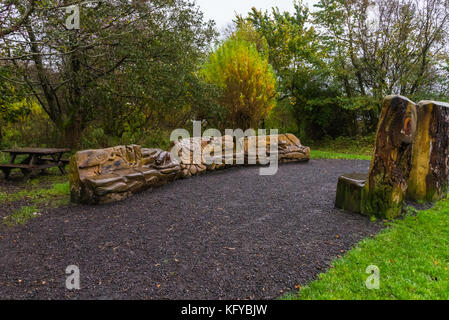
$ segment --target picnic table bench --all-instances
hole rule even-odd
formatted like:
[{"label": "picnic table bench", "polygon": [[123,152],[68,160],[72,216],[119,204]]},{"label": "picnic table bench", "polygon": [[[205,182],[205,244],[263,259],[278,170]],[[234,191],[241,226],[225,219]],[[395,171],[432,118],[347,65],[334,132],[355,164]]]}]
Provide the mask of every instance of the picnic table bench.
[{"label": "picnic table bench", "polygon": [[[20,148],[16,149],[11,149],[3,150],[1,151],[10,154],[10,162],[7,164],[0,164],[0,170],[2,170],[7,180],[12,169],[20,169],[26,178],[27,178],[31,175],[33,171],[38,170],[44,171],[49,168],[58,167],[61,173],[62,174],[66,174],[65,167],[70,161],[62,158],[63,154],[71,151],[71,149],[63,148]],[[15,163],[16,159],[18,155],[28,155],[25,159],[19,163]]]}]

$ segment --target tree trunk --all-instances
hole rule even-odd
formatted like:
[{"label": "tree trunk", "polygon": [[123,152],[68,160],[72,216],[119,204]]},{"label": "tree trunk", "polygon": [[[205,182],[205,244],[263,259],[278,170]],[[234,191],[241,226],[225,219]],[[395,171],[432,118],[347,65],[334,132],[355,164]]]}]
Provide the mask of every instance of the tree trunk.
[{"label": "tree trunk", "polygon": [[1,120],[0,121],[0,146],[2,146],[3,139],[2,132],[2,128],[3,124]]},{"label": "tree trunk", "polygon": [[74,116],[74,117],[70,122],[70,123],[65,126],[64,131],[64,140],[65,146],[71,148],[75,148],[79,146],[83,129],[81,121],[78,116]]},{"label": "tree trunk", "polygon": [[448,190],[448,170],[449,148],[449,104],[437,102],[425,101],[418,104],[418,121],[417,132],[413,148],[412,161],[412,169],[408,183],[407,198],[411,200],[431,202],[445,198]]}]

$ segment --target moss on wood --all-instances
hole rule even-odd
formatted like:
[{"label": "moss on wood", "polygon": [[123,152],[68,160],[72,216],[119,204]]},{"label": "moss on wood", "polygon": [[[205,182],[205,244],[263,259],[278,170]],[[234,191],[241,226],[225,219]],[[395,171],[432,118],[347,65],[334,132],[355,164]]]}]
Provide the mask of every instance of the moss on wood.
[{"label": "moss on wood", "polygon": [[345,175],[340,178],[337,194],[336,207],[368,215],[390,219],[401,216],[405,192],[410,173],[412,160],[412,144],[416,130],[417,117],[415,104],[403,96],[388,96],[384,100],[381,116],[378,128],[375,148],[368,177],[366,184],[348,184],[350,175]]}]

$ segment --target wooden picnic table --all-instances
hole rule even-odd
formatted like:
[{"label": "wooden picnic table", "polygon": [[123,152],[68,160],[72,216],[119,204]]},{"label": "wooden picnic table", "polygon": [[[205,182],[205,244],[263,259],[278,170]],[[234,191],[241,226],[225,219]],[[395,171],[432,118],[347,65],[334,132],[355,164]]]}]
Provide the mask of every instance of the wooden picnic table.
[{"label": "wooden picnic table", "polygon": [[[65,168],[69,161],[62,158],[63,154],[71,151],[71,149],[63,148],[20,148],[16,149],[9,149],[0,151],[10,154],[10,162],[7,164],[0,164],[0,170],[2,170],[7,180],[12,169],[20,169],[27,179],[33,171],[38,170],[44,171],[49,168],[58,167],[62,175],[66,173]],[[25,159],[19,163],[14,163],[18,155],[27,155],[26,159]]]}]

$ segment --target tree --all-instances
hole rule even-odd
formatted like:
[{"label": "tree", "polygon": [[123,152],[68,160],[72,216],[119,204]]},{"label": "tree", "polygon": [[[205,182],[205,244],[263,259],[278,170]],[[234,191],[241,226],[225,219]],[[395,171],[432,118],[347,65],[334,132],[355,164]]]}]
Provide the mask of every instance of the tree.
[{"label": "tree", "polygon": [[3,134],[3,128],[6,124],[18,121],[20,117],[26,115],[30,111],[29,106],[29,102],[23,91],[17,89],[10,83],[4,80],[9,76],[10,72],[8,68],[4,67],[0,67],[0,145],[2,144]]},{"label": "tree", "polygon": [[251,23],[257,31],[267,41],[269,61],[278,77],[279,105],[284,105],[287,100],[292,110],[292,116],[297,120],[300,138],[319,138],[325,135],[339,135],[352,126],[346,126],[347,118],[353,119],[353,116],[344,110],[335,111],[339,106],[339,88],[332,79],[330,71],[326,63],[327,55],[325,48],[320,42],[319,36],[315,29],[310,23],[308,8],[301,2],[295,2],[295,10],[293,14],[286,12],[280,12],[278,8],[273,8],[271,12],[263,12],[253,8],[246,18],[238,17],[238,24]]},{"label": "tree", "polygon": [[345,1],[321,0],[317,6],[319,10],[314,14],[316,23],[321,30],[321,37],[330,52],[330,62],[336,77],[345,89],[346,97],[351,98],[357,96],[372,96],[378,103],[379,109],[381,100],[385,95],[396,94],[406,95],[413,98],[420,93],[430,95],[440,90],[438,82],[442,77],[441,59],[448,50],[447,41],[449,26],[449,0],[381,0]]},{"label": "tree", "polygon": [[[83,130],[90,121],[100,118],[106,119],[101,125],[113,123],[116,131],[120,123],[125,127],[131,123],[142,126],[148,123],[148,119],[136,122],[135,114],[144,117],[154,113],[154,109],[172,108],[170,104],[177,104],[183,97],[192,96],[188,88],[194,86],[192,80],[199,61],[215,34],[212,23],[204,23],[203,17],[194,4],[187,0],[128,1],[124,0],[87,2],[63,0],[36,0],[38,6],[16,30],[0,38],[1,60],[17,69],[11,80],[24,86],[36,99],[63,135],[68,146],[77,146]],[[78,5],[80,14],[80,29],[69,29],[64,14],[68,5]],[[16,17],[27,9],[19,2],[13,2],[12,10],[17,13],[8,18]],[[114,122],[107,121],[111,115]]]},{"label": "tree", "polygon": [[255,44],[239,37],[242,33],[237,32],[223,43],[215,52],[211,54],[208,61],[202,71],[202,75],[207,82],[217,85],[222,91],[219,101],[220,105],[225,109],[226,113],[224,124],[236,128],[246,129],[258,127],[267,116],[274,105],[276,93],[275,89],[276,83],[275,76],[269,63],[267,58],[262,56],[259,52]]},{"label": "tree", "polygon": [[16,31],[26,22],[28,18],[33,12],[36,8],[35,7],[37,1],[31,0],[24,4],[23,9],[16,13],[13,8],[18,6],[21,2],[17,0],[10,0],[4,2],[0,7],[0,16],[2,20],[2,26],[0,29],[0,38]]},{"label": "tree", "polygon": [[311,14],[302,1],[295,2],[295,10],[293,14],[273,8],[271,12],[263,12],[253,9],[246,18],[238,17],[238,23],[249,21],[268,44],[269,60],[279,80],[279,100],[289,100],[302,138],[319,139],[327,135],[334,137],[376,131],[383,97],[392,94],[408,95],[413,99],[437,97],[444,95],[444,84],[448,75],[443,62],[448,57],[449,0],[426,0],[422,1],[408,0],[321,0],[316,6],[318,10]]}]

